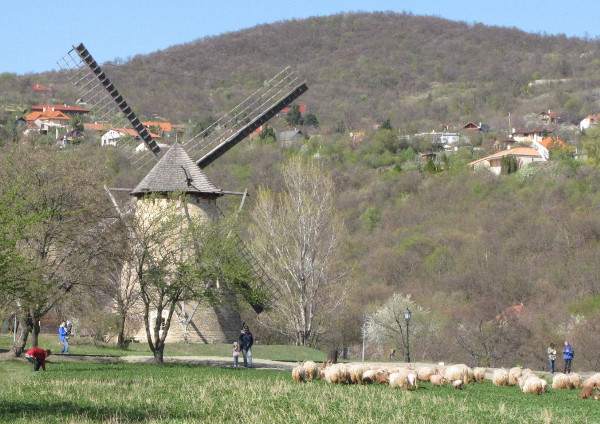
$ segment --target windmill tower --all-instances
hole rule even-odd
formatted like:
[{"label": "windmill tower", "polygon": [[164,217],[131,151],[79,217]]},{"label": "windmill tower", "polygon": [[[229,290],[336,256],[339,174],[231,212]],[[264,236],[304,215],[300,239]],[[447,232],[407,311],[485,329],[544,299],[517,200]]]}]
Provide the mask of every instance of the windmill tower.
[{"label": "windmill tower", "polygon": [[[178,208],[178,212],[202,221],[213,221],[218,219],[220,215],[216,200],[225,194],[215,186],[188,155],[181,145],[174,144],[130,193],[135,199],[134,212],[137,220],[142,220],[147,216],[159,216],[168,207],[167,203],[177,201],[182,202]],[[235,298],[230,295],[226,301],[216,305],[203,305],[196,302],[179,306],[173,321],[180,323],[170,329],[167,342],[184,341],[210,343],[227,343],[237,339],[241,325],[241,321]],[[142,339],[146,337],[144,328],[134,333],[136,338]],[[176,194],[182,196],[177,200],[172,198]],[[150,320],[157,320],[155,312]]]},{"label": "windmill tower", "polygon": [[[207,177],[202,170],[240,142],[308,90],[307,86],[290,67],[286,67],[230,111],[206,129],[180,145],[176,144],[164,153],[126,101],[83,44],[79,44],[71,49],[58,63],[61,68],[71,71],[71,81],[80,94],[79,100],[89,105],[92,112],[102,120],[116,110],[120,111],[133,127],[146,147],[146,152],[133,160],[134,166],[144,166],[159,158],[157,162],[130,194],[135,198],[134,213],[139,217],[145,214],[157,214],[173,198],[168,195],[175,193],[181,194],[180,205],[181,212],[205,220],[217,220],[221,214],[217,206],[217,199],[226,194],[243,194],[224,191],[216,187]],[[225,295],[228,301],[215,306],[197,303],[180,304],[173,322],[179,322],[180,326],[172,326],[169,332],[167,342],[186,340],[207,343],[230,342],[238,338],[240,326],[240,316],[235,297]],[[265,285],[270,285],[270,278],[236,234],[239,252],[253,271],[255,279]],[[250,302],[257,315],[263,311],[264,305]],[[144,338],[146,334],[142,329],[136,336]],[[117,211],[121,213],[115,200],[109,193]],[[152,319],[163,319],[155,314]]]}]

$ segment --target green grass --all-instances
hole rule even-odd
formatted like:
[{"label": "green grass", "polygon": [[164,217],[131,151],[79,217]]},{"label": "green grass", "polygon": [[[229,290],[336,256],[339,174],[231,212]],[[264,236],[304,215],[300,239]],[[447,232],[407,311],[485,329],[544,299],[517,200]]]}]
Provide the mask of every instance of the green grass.
[{"label": "green grass", "polygon": [[[308,360],[323,361],[326,357],[323,352],[306,347],[283,345],[261,345],[257,344],[252,349],[254,358],[295,362]],[[116,356],[137,355],[152,355],[146,343],[132,343],[127,350],[122,350],[113,345],[96,345],[87,341],[83,342],[75,336],[71,341],[70,354],[93,355],[112,355]],[[166,345],[165,356],[218,356],[231,357],[231,344],[194,344],[176,343]],[[51,349],[55,353],[60,351],[62,346],[55,335],[40,335],[40,346]],[[10,349],[12,342],[12,337],[5,335],[0,335],[0,349]]]},{"label": "green grass", "polygon": [[385,422],[430,423],[434,422],[455,423],[600,423],[600,405],[592,401],[578,400],[576,391],[555,391],[539,396],[522,394],[516,387],[495,387],[488,383],[469,385],[463,392],[447,387],[432,387],[426,383],[414,392],[394,390],[386,386],[334,386],[321,382],[298,384],[292,382],[288,372],[261,370],[240,370],[172,365],[165,366],[121,364],[111,365],[72,363],[49,364],[47,372],[32,373],[29,364],[11,361],[0,363],[0,423],[180,423],[208,422],[213,423],[243,422],[248,423],[315,423],[319,422],[378,423]]}]

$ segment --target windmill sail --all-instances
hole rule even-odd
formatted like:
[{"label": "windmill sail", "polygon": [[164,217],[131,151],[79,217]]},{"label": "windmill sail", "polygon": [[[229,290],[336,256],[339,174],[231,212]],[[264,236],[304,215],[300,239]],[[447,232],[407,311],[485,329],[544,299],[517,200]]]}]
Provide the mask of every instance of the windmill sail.
[{"label": "windmill sail", "polygon": [[155,155],[160,154],[160,148],[147,129],[141,122],[135,113],[84,45],[81,43],[74,47],[57,63],[63,70],[67,69],[74,71],[70,80],[79,93],[81,101],[90,105],[93,112],[98,116],[101,121],[119,109],[135,130],[148,149]]},{"label": "windmill sail", "polygon": [[184,146],[192,156],[197,157],[196,163],[202,168],[206,167],[265,123],[309,89],[307,86],[290,67],[286,67],[274,77],[264,83],[263,87],[253,93],[229,112],[203,131],[186,142]]}]

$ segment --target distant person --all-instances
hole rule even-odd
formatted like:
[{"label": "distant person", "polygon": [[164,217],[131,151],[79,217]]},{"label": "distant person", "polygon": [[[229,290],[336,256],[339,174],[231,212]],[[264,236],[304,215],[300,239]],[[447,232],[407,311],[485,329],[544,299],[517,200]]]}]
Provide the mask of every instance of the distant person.
[{"label": "distant person", "polygon": [[51,350],[45,350],[38,347],[33,347],[25,352],[25,357],[28,361],[32,363],[34,368],[34,371],[38,371],[40,368],[44,371],[46,371],[45,364],[47,357],[51,354]]},{"label": "distant person", "polygon": [[233,353],[232,351],[233,359],[233,367],[235,368],[239,368],[239,360],[240,348],[238,342],[234,342],[233,345]]},{"label": "distant person", "polygon": [[396,351],[393,347],[392,349],[390,349],[389,355],[389,359],[390,361],[394,359],[395,359]]},{"label": "distant person", "polygon": [[252,368],[252,354],[251,349],[254,342],[253,336],[248,327],[248,326],[244,325],[244,326],[239,337],[239,344],[243,357],[244,367],[248,368]]},{"label": "distant person", "polygon": [[65,354],[68,353],[69,346],[68,341],[68,336],[66,324],[65,322],[62,322],[59,327],[58,332],[59,341],[63,346],[62,351],[61,349],[61,354]]},{"label": "distant person", "polygon": [[549,368],[551,373],[554,374],[555,372],[555,363],[557,355],[557,352],[554,343],[550,343],[550,345],[547,349],[547,353]]},{"label": "distant person", "polygon": [[67,320],[66,322],[67,338],[70,338],[72,335],[73,325],[71,320]]},{"label": "distant person", "polygon": [[573,348],[569,342],[565,340],[564,345],[563,353],[564,365],[564,373],[567,374],[571,373],[572,361],[574,357],[574,352]]}]

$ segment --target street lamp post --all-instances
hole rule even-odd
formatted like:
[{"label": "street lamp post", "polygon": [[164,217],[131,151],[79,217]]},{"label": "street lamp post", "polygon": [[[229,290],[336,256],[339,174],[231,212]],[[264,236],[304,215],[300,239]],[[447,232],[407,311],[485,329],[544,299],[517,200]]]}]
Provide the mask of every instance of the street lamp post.
[{"label": "street lamp post", "polygon": [[409,324],[411,317],[411,313],[410,309],[407,308],[404,313],[404,317],[406,324],[406,341],[405,358],[405,362],[409,363],[411,362],[410,355],[409,334]]}]

